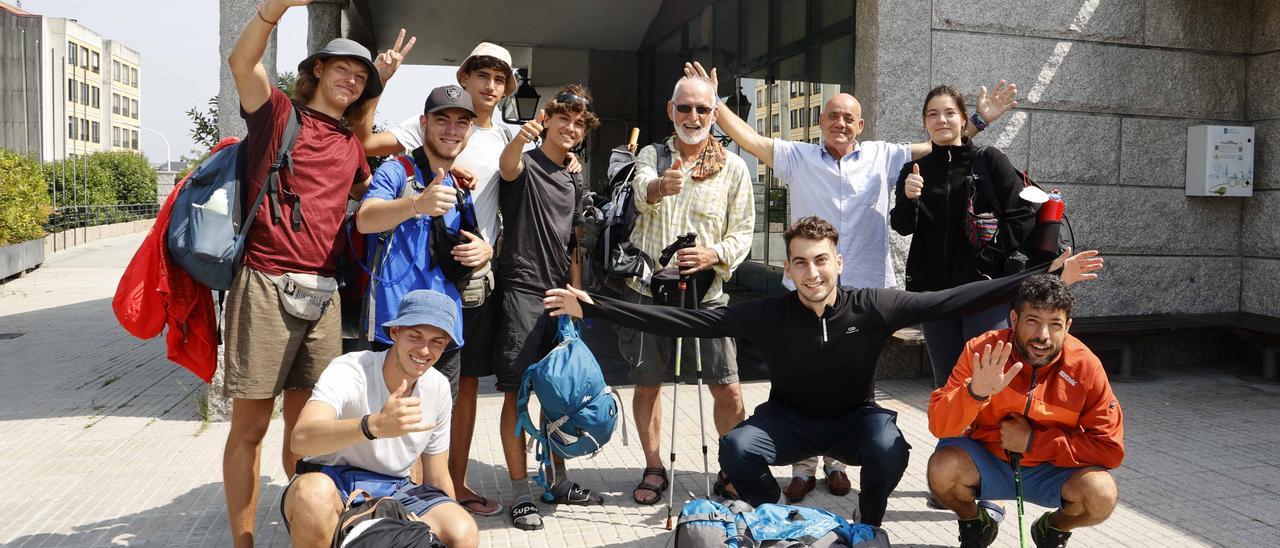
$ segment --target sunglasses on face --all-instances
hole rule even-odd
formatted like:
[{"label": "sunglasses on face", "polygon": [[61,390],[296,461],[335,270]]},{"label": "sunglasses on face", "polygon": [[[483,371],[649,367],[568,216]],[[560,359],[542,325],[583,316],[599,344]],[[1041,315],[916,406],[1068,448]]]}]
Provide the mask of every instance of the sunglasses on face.
[{"label": "sunglasses on face", "polygon": [[713,107],[699,105],[677,104],[674,108],[678,113],[687,114],[696,111],[698,115],[705,116],[709,114],[713,111]]}]

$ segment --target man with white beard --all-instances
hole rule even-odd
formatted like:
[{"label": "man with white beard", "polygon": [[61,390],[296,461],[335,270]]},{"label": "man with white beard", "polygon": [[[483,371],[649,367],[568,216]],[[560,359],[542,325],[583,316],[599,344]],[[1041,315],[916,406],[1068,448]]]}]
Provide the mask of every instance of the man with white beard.
[{"label": "man with white beard", "polygon": [[[630,242],[654,259],[678,237],[690,232],[697,235],[696,245],[678,251],[668,266],[677,268],[689,281],[688,290],[702,308],[726,307],[729,299],[721,287],[749,254],[755,213],[750,173],[744,161],[709,136],[717,117],[718,100],[713,83],[705,77],[684,77],[677,82],[666,110],[674,125],[675,135],[640,151],[634,186],[638,215]],[[674,351],[674,340],[618,327],[620,353],[630,362],[635,391],[633,409],[646,462],[641,482],[633,492],[633,499],[640,504],[654,504],[670,484],[659,454],[661,412],[659,392]],[[703,375],[714,401],[713,416],[718,434],[722,436],[746,418],[738,382],[735,342],[727,337],[700,341]],[[630,303],[652,304],[650,288],[641,279],[631,278],[623,298]],[[683,376],[693,378],[696,345],[687,340],[683,346]],[[657,166],[669,163],[670,168],[659,174]],[[671,159],[659,163],[659,154]]]}]

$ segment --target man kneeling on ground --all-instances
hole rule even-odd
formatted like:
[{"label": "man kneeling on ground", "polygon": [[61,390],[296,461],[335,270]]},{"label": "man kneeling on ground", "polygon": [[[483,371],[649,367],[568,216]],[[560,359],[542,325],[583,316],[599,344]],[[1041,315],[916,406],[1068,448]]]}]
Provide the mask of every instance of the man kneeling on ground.
[{"label": "man kneeling on ground", "polygon": [[1124,457],[1122,412],[1100,361],[1082,342],[1068,334],[1074,297],[1064,283],[1055,276],[1036,275],[1021,283],[1010,314],[1010,328],[988,332],[969,341],[946,385],[932,393],[929,409],[929,428],[940,440],[927,468],[930,491],[959,517],[961,548],[991,546],[998,533],[998,524],[978,509],[974,499],[1007,500],[1016,497],[1010,454],[1021,454],[1023,500],[1058,509],[1043,515],[1032,525],[1031,534],[1036,547],[1064,547],[1074,528],[1099,524],[1111,515],[1118,498],[1117,485],[1107,469],[1118,467]]},{"label": "man kneeling on ground", "polygon": [[[446,350],[454,346],[458,307],[449,297],[437,291],[419,290],[408,293],[400,303],[397,317],[383,324],[394,343],[386,352],[358,351],[337,357],[323,373],[302,410],[292,436],[295,451],[306,457],[297,463],[297,472],[284,493],[281,508],[294,546],[329,546],[337,521],[356,480],[375,496],[393,496],[452,548],[478,546],[478,528],[468,513],[453,500],[453,486],[447,466],[452,401],[447,379],[432,367]],[[408,477],[416,459],[422,459],[424,484],[414,484]]]}]

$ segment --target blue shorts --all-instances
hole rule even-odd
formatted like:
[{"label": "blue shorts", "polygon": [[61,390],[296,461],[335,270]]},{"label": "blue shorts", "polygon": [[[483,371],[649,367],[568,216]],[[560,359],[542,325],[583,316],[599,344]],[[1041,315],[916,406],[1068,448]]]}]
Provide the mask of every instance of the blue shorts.
[{"label": "blue shorts", "polygon": [[[939,440],[935,448],[958,447],[966,451],[978,469],[980,476],[980,483],[974,495],[983,500],[1012,500],[1016,498],[1013,470],[1011,464],[1000,459],[979,442],[965,437],[953,437]],[[1069,468],[1059,467],[1049,463],[1045,463],[1035,466],[1022,468],[1022,483],[1024,500],[1048,508],[1057,508],[1061,506],[1061,489],[1063,484],[1076,472],[1085,468]]]},{"label": "blue shorts", "polygon": [[[299,460],[294,480],[306,473],[323,473],[333,481],[342,502],[346,503],[352,491],[362,489],[375,498],[385,496],[392,497],[403,505],[407,511],[420,516],[424,515],[437,505],[454,501],[441,490],[431,485],[413,483],[410,479],[385,475],[346,465],[320,465]],[[287,530],[289,525],[285,509],[285,502],[292,480],[281,495],[281,514]],[[353,506],[364,501],[362,496],[351,502]]]}]

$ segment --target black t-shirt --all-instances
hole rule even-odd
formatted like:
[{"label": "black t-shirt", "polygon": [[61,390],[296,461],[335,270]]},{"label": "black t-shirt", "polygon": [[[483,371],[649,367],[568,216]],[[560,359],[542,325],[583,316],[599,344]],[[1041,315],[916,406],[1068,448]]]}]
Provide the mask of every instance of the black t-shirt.
[{"label": "black t-shirt", "polygon": [[551,160],[539,148],[523,153],[523,172],[513,181],[502,180],[499,195],[499,205],[503,220],[503,242],[496,266],[496,273],[504,287],[539,293],[554,287],[562,287],[568,283],[570,263],[569,250],[574,227],[580,218],[582,189],[579,179]]}]

